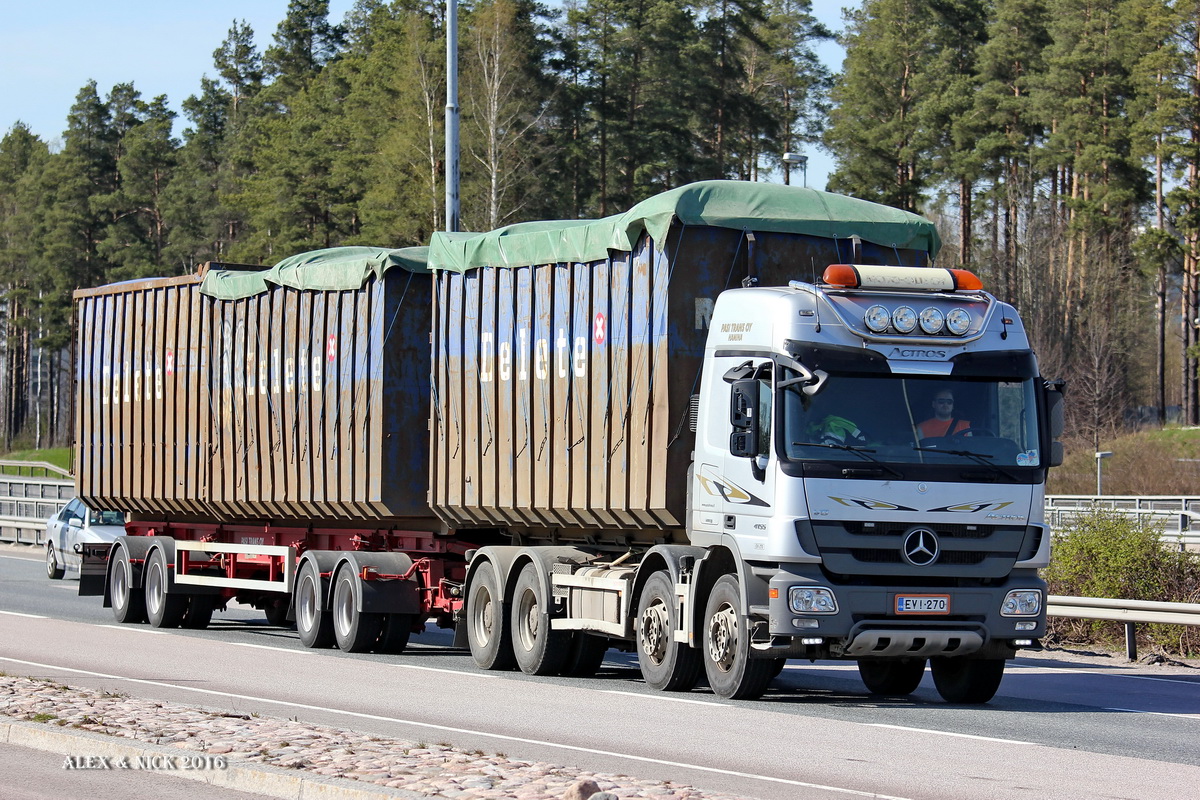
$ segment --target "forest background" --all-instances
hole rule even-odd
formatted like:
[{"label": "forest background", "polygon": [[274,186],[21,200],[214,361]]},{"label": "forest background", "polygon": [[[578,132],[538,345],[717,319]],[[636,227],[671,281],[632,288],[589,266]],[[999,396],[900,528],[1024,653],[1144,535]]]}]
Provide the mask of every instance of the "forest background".
[{"label": "forest background", "polygon": [[[1069,432],[1085,449],[1129,425],[1200,422],[1200,0],[868,0],[845,11],[844,63],[834,74],[816,54],[834,34],[813,15],[810,0],[575,0],[547,6],[530,0],[464,0],[460,5],[463,228],[476,231],[530,219],[604,216],[678,184],[712,178],[798,182],[782,153],[821,147],[835,158],[827,189],[920,212],[938,223],[946,243],[937,263],[976,270],[993,293],[1020,308],[1046,374],[1068,379]],[[187,274],[205,261],[268,264],[300,251],[354,243],[394,247],[425,243],[443,216],[444,5],[413,0],[359,0],[341,23],[331,20],[327,0],[291,0],[267,47],[259,51],[250,25],[234,19],[196,93],[182,102],[182,127],[164,96],[143,98],[133,83],[80,88],[61,139],[49,144],[18,122],[0,141],[0,450],[71,444],[71,291],[126,279]]]}]

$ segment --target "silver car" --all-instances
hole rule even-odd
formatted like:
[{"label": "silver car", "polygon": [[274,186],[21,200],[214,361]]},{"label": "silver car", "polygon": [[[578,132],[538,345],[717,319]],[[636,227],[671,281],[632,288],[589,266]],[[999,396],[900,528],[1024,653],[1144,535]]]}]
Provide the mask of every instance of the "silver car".
[{"label": "silver car", "polygon": [[73,577],[78,577],[81,558],[77,546],[88,544],[110,543],[120,536],[125,535],[124,517],[120,512],[91,510],[77,497],[48,520],[46,540],[46,568],[48,577],[52,579],[62,579],[69,568]]}]

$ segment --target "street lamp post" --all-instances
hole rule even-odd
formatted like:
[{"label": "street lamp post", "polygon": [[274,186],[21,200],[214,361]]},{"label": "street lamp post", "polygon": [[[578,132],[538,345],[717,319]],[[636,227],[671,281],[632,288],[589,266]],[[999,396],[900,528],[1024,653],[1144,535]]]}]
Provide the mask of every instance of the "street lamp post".
[{"label": "street lamp post", "polygon": [[807,167],[808,157],[803,154],[792,152],[785,152],[781,158],[785,166],[784,173],[784,181],[785,185],[790,185],[790,170],[793,165],[797,166],[802,170],[803,180],[803,186],[807,187]]},{"label": "street lamp post", "polygon": [[1097,496],[1102,494],[1102,460],[1108,458],[1114,454],[1110,451],[1095,451],[1096,467],[1096,492]]},{"label": "street lamp post", "polygon": [[459,184],[459,116],[458,93],[457,48],[457,0],[447,0],[446,36],[447,86],[447,100],[445,112],[445,186],[445,223],[447,232],[459,231],[460,213]]}]

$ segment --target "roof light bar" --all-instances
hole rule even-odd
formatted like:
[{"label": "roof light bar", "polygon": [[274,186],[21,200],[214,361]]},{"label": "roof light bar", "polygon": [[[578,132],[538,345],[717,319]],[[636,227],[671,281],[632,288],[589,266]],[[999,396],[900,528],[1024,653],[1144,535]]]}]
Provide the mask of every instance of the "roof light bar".
[{"label": "roof light bar", "polygon": [[822,277],[824,284],[839,288],[902,289],[928,291],[980,291],[983,287],[981,280],[973,273],[968,270],[922,267],[835,264],[827,267]]}]

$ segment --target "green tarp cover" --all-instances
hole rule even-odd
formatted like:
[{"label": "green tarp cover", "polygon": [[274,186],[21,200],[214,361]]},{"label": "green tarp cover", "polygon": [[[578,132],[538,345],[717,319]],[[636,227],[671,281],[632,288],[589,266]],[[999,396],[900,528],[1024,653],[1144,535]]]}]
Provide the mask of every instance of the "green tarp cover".
[{"label": "green tarp cover", "polygon": [[587,262],[606,258],[609,251],[632,252],[642,232],[647,231],[656,243],[663,243],[673,220],[686,225],[702,225],[754,231],[793,233],[844,240],[854,236],[881,246],[928,251],[932,259],[941,245],[935,225],[920,216],[879,204],[807,188],[740,181],[702,181],[662,193],[633,206],[629,211],[597,220],[547,221],[516,224],[485,233],[434,233],[429,247],[429,266],[436,270],[462,271],[485,266],[514,267],[554,263]]},{"label": "green tarp cover", "polygon": [[263,271],[209,270],[201,284],[200,292],[221,299],[237,299],[249,297],[265,292],[271,284],[305,290],[331,291],[354,290],[361,288],[370,277],[381,278],[386,271],[394,267],[400,267],[410,272],[427,273],[427,246],[396,249],[357,246],[324,249],[291,256]]}]

